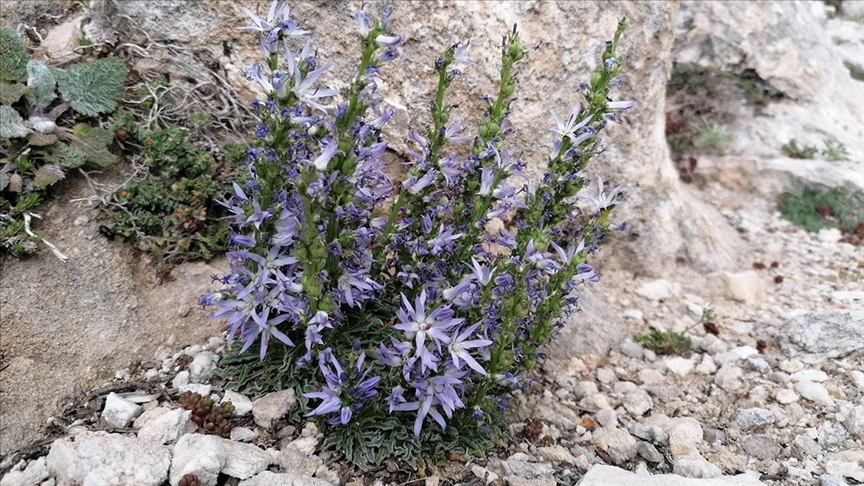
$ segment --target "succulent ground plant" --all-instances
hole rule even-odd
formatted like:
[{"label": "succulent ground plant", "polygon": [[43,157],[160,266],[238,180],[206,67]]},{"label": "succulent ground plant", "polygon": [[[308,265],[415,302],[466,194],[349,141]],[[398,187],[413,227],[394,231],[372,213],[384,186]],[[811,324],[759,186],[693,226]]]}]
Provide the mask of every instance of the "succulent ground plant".
[{"label": "succulent ground plant", "polygon": [[207,434],[218,435],[224,437],[229,437],[233,424],[227,419],[234,413],[234,406],[229,402],[217,404],[209,397],[203,397],[197,393],[189,391],[180,394],[179,401],[181,407],[192,412],[191,420],[195,423]]}]

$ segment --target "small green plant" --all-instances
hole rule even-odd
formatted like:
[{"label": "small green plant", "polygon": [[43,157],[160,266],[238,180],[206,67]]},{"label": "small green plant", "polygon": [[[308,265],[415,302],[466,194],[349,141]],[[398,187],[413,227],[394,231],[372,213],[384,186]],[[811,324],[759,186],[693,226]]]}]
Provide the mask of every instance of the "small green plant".
[{"label": "small green plant", "polygon": [[768,107],[770,103],[785,98],[784,94],[758,75],[756,71],[752,69],[747,69],[740,73],[732,73],[728,74],[729,78],[743,91],[747,105],[752,107],[756,116],[765,116],[764,110]]},{"label": "small green plant", "polygon": [[852,78],[858,81],[864,81],[864,69],[858,65],[848,61],[843,61],[844,66],[846,67],[850,74]]},{"label": "small green plant", "polygon": [[844,161],[848,160],[849,155],[845,145],[835,140],[827,139],[823,141],[825,148],[821,151],[824,158],[830,161]]},{"label": "small green plant", "polygon": [[647,349],[651,350],[660,355],[681,355],[691,351],[692,341],[686,334],[690,330],[700,325],[705,326],[713,321],[714,315],[712,308],[704,308],[700,319],[695,323],[684,330],[680,332],[659,330],[655,329],[647,334],[637,334],[633,336],[634,342],[639,343]]},{"label": "small green plant", "polygon": [[229,437],[233,424],[229,421],[229,417],[234,414],[234,407],[232,403],[228,402],[217,404],[209,397],[203,397],[197,393],[188,391],[182,393],[178,399],[179,405],[184,409],[192,412],[191,420],[200,427],[203,433],[207,434],[218,435],[224,437]]},{"label": "small green plant", "polygon": [[811,145],[799,145],[797,140],[792,139],[781,147],[781,151],[787,156],[791,158],[802,159],[813,159],[818,152],[818,148]]},{"label": "small green plant", "polygon": [[[14,256],[18,257],[36,252],[41,239],[33,234],[28,234],[26,214],[40,203],[40,196],[35,193],[30,193],[18,199],[16,206],[0,211],[0,250],[9,253]],[[0,177],[4,176],[0,172]]]},{"label": "small green plant", "polygon": [[[45,190],[65,177],[67,170],[90,164],[101,167],[113,164],[117,158],[107,149],[113,138],[113,130],[93,125],[92,118],[114,111],[118,99],[124,92],[127,69],[120,60],[113,58],[100,59],[86,64],[75,64],[65,70],[50,67],[30,57],[29,53],[16,32],[8,28],[0,31],[0,161],[0,211],[6,218],[20,221],[33,206],[25,204],[29,209],[21,210],[21,201],[33,201],[29,194]],[[24,238],[17,232],[8,239],[0,240],[0,247],[20,255],[21,241],[33,242],[36,237]],[[4,235],[13,228],[27,229],[27,224],[10,224],[5,227]]]},{"label": "small green plant", "polygon": [[128,112],[117,116],[118,132],[143,149],[134,158],[142,163],[145,175],[127,184],[113,195],[116,202],[112,216],[117,234],[134,239],[139,249],[152,253],[162,263],[175,263],[198,259],[209,259],[226,248],[230,234],[223,218],[227,212],[215,200],[222,196],[222,188],[234,180],[234,173],[245,153],[244,147],[234,144],[226,144],[221,149],[201,139],[201,131],[207,124],[202,116],[192,116],[197,122],[192,129],[175,126],[150,130],[139,129],[139,120]]},{"label": "small green plant", "polygon": [[778,208],[784,218],[796,225],[804,228],[808,231],[815,232],[828,227],[835,227],[850,233],[854,233],[859,224],[864,223],[864,191],[851,192],[841,187],[825,189],[814,186],[807,186],[799,193],[786,193],[781,196]]},{"label": "small green plant", "polygon": [[864,13],[857,13],[853,14],[845,14],[842,16],[844,20],[855,22],[860,24],[864,24]]},{"label": "small green plant", "polygon": [[693,140],[693,144],[696,148],[721,154],[726,152],[730,143],[732,142],[733,138],[726,128],[707,119],[704,118],[693,127],[695,134]]}]

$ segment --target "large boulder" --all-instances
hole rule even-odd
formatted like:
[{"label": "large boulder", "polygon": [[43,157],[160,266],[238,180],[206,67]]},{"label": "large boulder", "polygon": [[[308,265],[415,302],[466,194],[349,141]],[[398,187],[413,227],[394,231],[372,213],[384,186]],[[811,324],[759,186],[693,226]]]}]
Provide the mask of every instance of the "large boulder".
[{"label": "large boulder", "polygon": [[[669,161],[664,132],[665,85],[670,64],[677,2],[642,2],[603,4],[584,2],[502,2],[492,10],[476,2],[420,2],[406,9],[398,4],[390,20],[393,30],[406,36],[404,57],[384,69],[380,92],[387,103],[396,109],[396,121],[390,129],[395,149],[401,150],[409,127],[424,128],[429,116],[426,110],[434,88],[433,58],[454,37],[471,39],[471,57],[476,61],[454,85],[452,99],[458,106],[453,115],[470,123],[478,119],[485,105],[477,96],[497,90],[500,37],[517,23],[527,44],[542,44],[517,71],[521,85],[511,121],[515,130],[508,147],[527,161],[529,177],[535,182],[542,174],[552,137],[546,130],[551,125],[550,108],[562,114],[578,101],[576,86],[588,78],[605,40],[610,38],[620,17],[627,17],[633,24],[624,37],[621,53],[629,58],[623,77],[625,82],[615,98],[636,100],[636,108],[626,115],[623,125],[611,128],[606,151],[588,172],[624,186],[629,198],[618,217],[631,223],[632,231],[616,243],[614,254],[603,262],[608,266],[625,259],[627,268],[645,274],[660,273],[664,263],[687,261],[712,271],[732,265],[739,242],[718,213],[682,188],[675,170]],[[135,64],[142,70],[170,73],[171,82],[184,87],[206,81],[231,84],[247,103],[255,95],[243,76],[243,69],[260,58],[255,37],[235,28],[248,24],[242,6],[266,15],[269,3],[206,0],[192,4],[176,0],[144,2],[95,0],[89,31],[90,38],[147,45],[150,38],[173,47],[170,53],[151,46],[150,55]],[[292,3],[292,15],[312,31],[320,59],[334,65],[323,79],[331,87],[343,89],[354,74],[359,57],[356,28],[351,13],[360,3]],[[368,9],[381,8],[385,3],[365,2]]]},{"label": "large boulder", "polygon": [[[852,77],[853,70],[862,68],[861,50],[864,46],[864,25],[839,18],[828,18],[823,2],[716,2],[686,1],[681,4],[675,34],[674,63],[695,65],[724,72],[758,77],[766,88],[782,97],[763,109],[763,116],[741,116],[733,123],[734,140],[727,155],[716,161],[718,171],[741,172],[747,188],[770,196],[807,184],[864,189],[864,122],[864,81]],[[782,155],[779,148],[792,139],[821,148],[824,140],[833,139],[845,145],[849,153],[849,161],[829,161],[814,159],[792,159]]]}]

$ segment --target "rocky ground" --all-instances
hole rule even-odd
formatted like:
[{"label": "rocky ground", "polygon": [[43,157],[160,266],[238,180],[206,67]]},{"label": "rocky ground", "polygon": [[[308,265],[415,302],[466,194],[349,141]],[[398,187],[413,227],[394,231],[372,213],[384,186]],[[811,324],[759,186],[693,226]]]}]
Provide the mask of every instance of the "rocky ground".
[{"label": "rocky ground", "polygon": [[[491,484],[534,485],[579,484],[842,485],[864,483],[864,251],[843,241],[835,230],[807,233],[782,220],[769,203],[757,198],[745,199],[716,187],[714,196],[736,202],[723,211],[748,242],[750,267],[737,272],[703,275],[679,268],[664,280],[645,280],[631,274],[608,272],[597,288],[639,334],[653,328],[687,332],[693,348],[677,356],[661,355],[629,340],[607,353],[548,363],[533,388],[513,394],[513,438],[504,455],[477,462],[455,464],[426,479],[426,484]],[[127,484],[134,477],[134,484],[175,485],[184,474],[195,474],[201,484],[279,485],[398,484],[410,477],[394,463],[363,477],[314,453],[320,436],[313,424],[286,424],[285,414],[296,400],[291,390],[250,398],[222,389],[212,373],[226,347],[221,336],[176,352],[161,346],[150,363],[117,372],[115,381],[93,392],[66,413],[51,420],[51,428],[63,436],[7,458],[4,467],[12,466],[1,485]],[[190,391],[235,405],[235,417],[226,438],[202,434],[191,412],[178,406],[179,394]],[[716,328],[692,327],[706,306],[713,306]],[[640,476],[623,476],[625,470]]]}]

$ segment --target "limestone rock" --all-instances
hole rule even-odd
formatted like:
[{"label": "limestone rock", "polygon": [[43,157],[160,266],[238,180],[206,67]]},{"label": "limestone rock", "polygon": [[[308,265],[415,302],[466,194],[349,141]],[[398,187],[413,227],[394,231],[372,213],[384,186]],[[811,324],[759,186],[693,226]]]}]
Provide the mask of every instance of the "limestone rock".
[{"label": "limestone rock", "polygon": [[647,412],[653,407],[653,401],[649,394],[643,389],[639,388],[628,393],[624,396],[623,403],[624,408],[630,413],[636,416],[644,415]]},{"label": "limestone rock", "polygon": [[726,287],[726,296],[734,300],[750,305],[760,304],[765,298],[765,290],[759,275],[757,272],[751,270],[739,273],[730,273],[728,272],[723,274],[723,281]]},{"label": "limestone rock", "polygon": [[657,301],[666,300],[681,293],[681,288],[680,284],[666,280],[651,280],[653,281],[644,282],[635,289],[636,294],[641,296],[650,301]]},{"label": "limestone rock", "polygon": [[664,361],[665,366],[672,372],[677,375],[682,377],[687,375],[694,369],[694,362],[690,359],[679,357],[672,357],[674,358],[669,358]]},{"label": "limestone rock", "polygon": [[767,486],[762,482],[758,480],[758,475],[744,474],[736,476],[725,476],[708,479],[696,479],[667,474],[650,476],[640,476],[620,468],[599,464],[591,467],[587,474],[581,479],[577,486],[617,486],[628,485],[651,486]]},{"label": "limestone rock", "polygon": [[226,390],[220,403],[230,402],[234,407],[234,412],[235,416],[244,416],[252,411],[252,401],[247,397],[239,393],[230,390]]},{"label": "limestone rock", "polygon": [[265,471],[240,482],[238,486],[333,486],[325,480],[315,478],[295,475],[288,473],[276,473]]},{"label": "limestone rock", "polygon": [[793,316],[788,324],[790,340],[807,351],[820,354],[826,357],[833,358],[841,357],[857,351],[864,350],[864,311],[813,311]]},{"label": "limestone rock", "polygon": [[773,424],[776,419],[773,413],[767,409],[759,408],[750,408],[748,409],[741,409],[739,410],[735,420],[738,425],[743,431],[747,431],[764,427]]},{"label": "limestone rock", "polygon": [[715,478],[722,475],[720,468],[704,459],[699,453],[694,453],[686,456],[675,458],[673,466],[673,473],[692,478]]},{"label": "limestone rock", "polygon": [[180,479],[186,474],[193,474],[197,476],[202,486],[215,486],[220,472],[226,464],[228,457],[221,439],[215,436],[198,434],[188,434],[183,436],[174,446],[170,472],[171,486],[176,486]]},{"label": "limestone rock", "polygon": [[565,447],[558,445],[553,446],[549,446],[537,448],[537,455],[541,458],[546,461],[555,463],[574,464],[576,463],[576,458]]},{"label": "limestone rock", "polygon": [[109,484],[133,484],[145,486],[160,486],[167,479],[171,458],[170,450],[163,445],[116,434],[110,434],[105,436],[88,438],[76,445],[74,457],[68,471],[69,478],[72,482],[86,485]]},{"label": "limestone rock", "polygon": [[258,436],[258,432],[249,428],[245,427],[233,427],[230,433],[230,439],[234,441],[241,442],[251,442],[255,440]]},{"label": "limestone rock", "polygon": [[601,427],[594,431],[591,442],[596,446],[606,452],[611,457],[613,462],[617,464],[623,464],[632,459],[636,456],[636,439],[625,430],[615,427]]},{"label": "limestone rock", "polygon": [[294,390],[289,389],[267,394],[254,402],[252,408],[252,413],[256,424],[263,428],[268,429],[272,426],[274,421],[281,419],[295,403],[296,399]]},{"label": "limestone rock", "polygon": [[773,460],[779,455],[781,448],[780,444],[772,436],[764,434],[756,434],[747,437],[744,441],[743,446],[744,451],[751,456],[755,457],[760,460]]},{"label": "limestone rock", "polygon": [[775,398],[778,403],[786,405],[792,403],[797,402],[799,399],[798,395],[792,390],[788,389],[781,389],[776,393]]},{"label": "limestone rock", "polygon": [[203,383],[211,378],[218,362],[219,358],[215,353],[208,351],[197,353],[189,366],[189,379],[190,383]]},{"label": "limestone rock", "polygon": [[806,381],[819,382],[823,382],[827,380],[828,376],[824,371],[818,370],[806,369],[808,370],[802,370],[795,372],[790,375],[790,380],[793,382]]},{"label": "limestone rock", "polygon": [[834,405],[834,400],[829,394],[825,386],[821,384],[808,381],[800,381],[794,385],[795,391],[805,399],[824,405]]},{"label": "limestone rock", "polygon": [[273,462],[270,454],[254,445],[241,443],[225,439],[220,439],[226,454],[226,462],[221,472],[229,476],[241,479],[247,479],[265,470]]},{"label": "limestone rock", "polygon": [[150,410],[146,410],[139,416],[134,420],[133,427],[139,429],[149,422],[171,411],[171,409],[167,407],[158,407]]},{"label": "limestone rock", "polygon": [[184,385],[179,386],[178,391],[182,393],[186,392],[190,392],[195,393],[203,397],[209,396],[212,390],[212,385],[208,384],[193,383],[189,383]]},{"label": "limestone rock", "polygon": [[117,428],[123,428],[128,426],[134,418],[141,414],[143,410],[141,406],[127,400],[112,392],[106,398],[104,408],[102,412],[102,417],[108,425]]},{"label": "limestone rock", "polygon": [[295,445],[292,442],[280,451],[278,463],[282,471],[300,475],[312,476],[323,463],[322,459],[317,456],[306,454]]},{"label": "limestone rock", "polygon": [[717,372],[714,379],[714,383],[719,387],[729,392],[737,390],[743,386],[741,379],[743,375],[743,370],[739,367],[729,364],[727,364],[722,366]]},{"label": "limestone rock", "polygon": [[664,428],[668,434],[670,451],[675,457],[688,455],[696,451],[696,445],[702,441],[703,437],[703,431],[701,425],[696,419],[689,417],[684,417],[671,420]]},{"label": "limestone rock", "polygon": [[864,405],[859,405],[854,407],[845,420],[844,425],[849,434],[864,440]]},{"label": "limestone rock", "polygon": [[162,414],[146,423],[139,431],[138,435],[139,439],[148,440],[163,444],[171,443],[176,441],[182,436],[194,432],[197,427],[195,423],[191,421],[191,411],[182,409],[175,409]]}]

